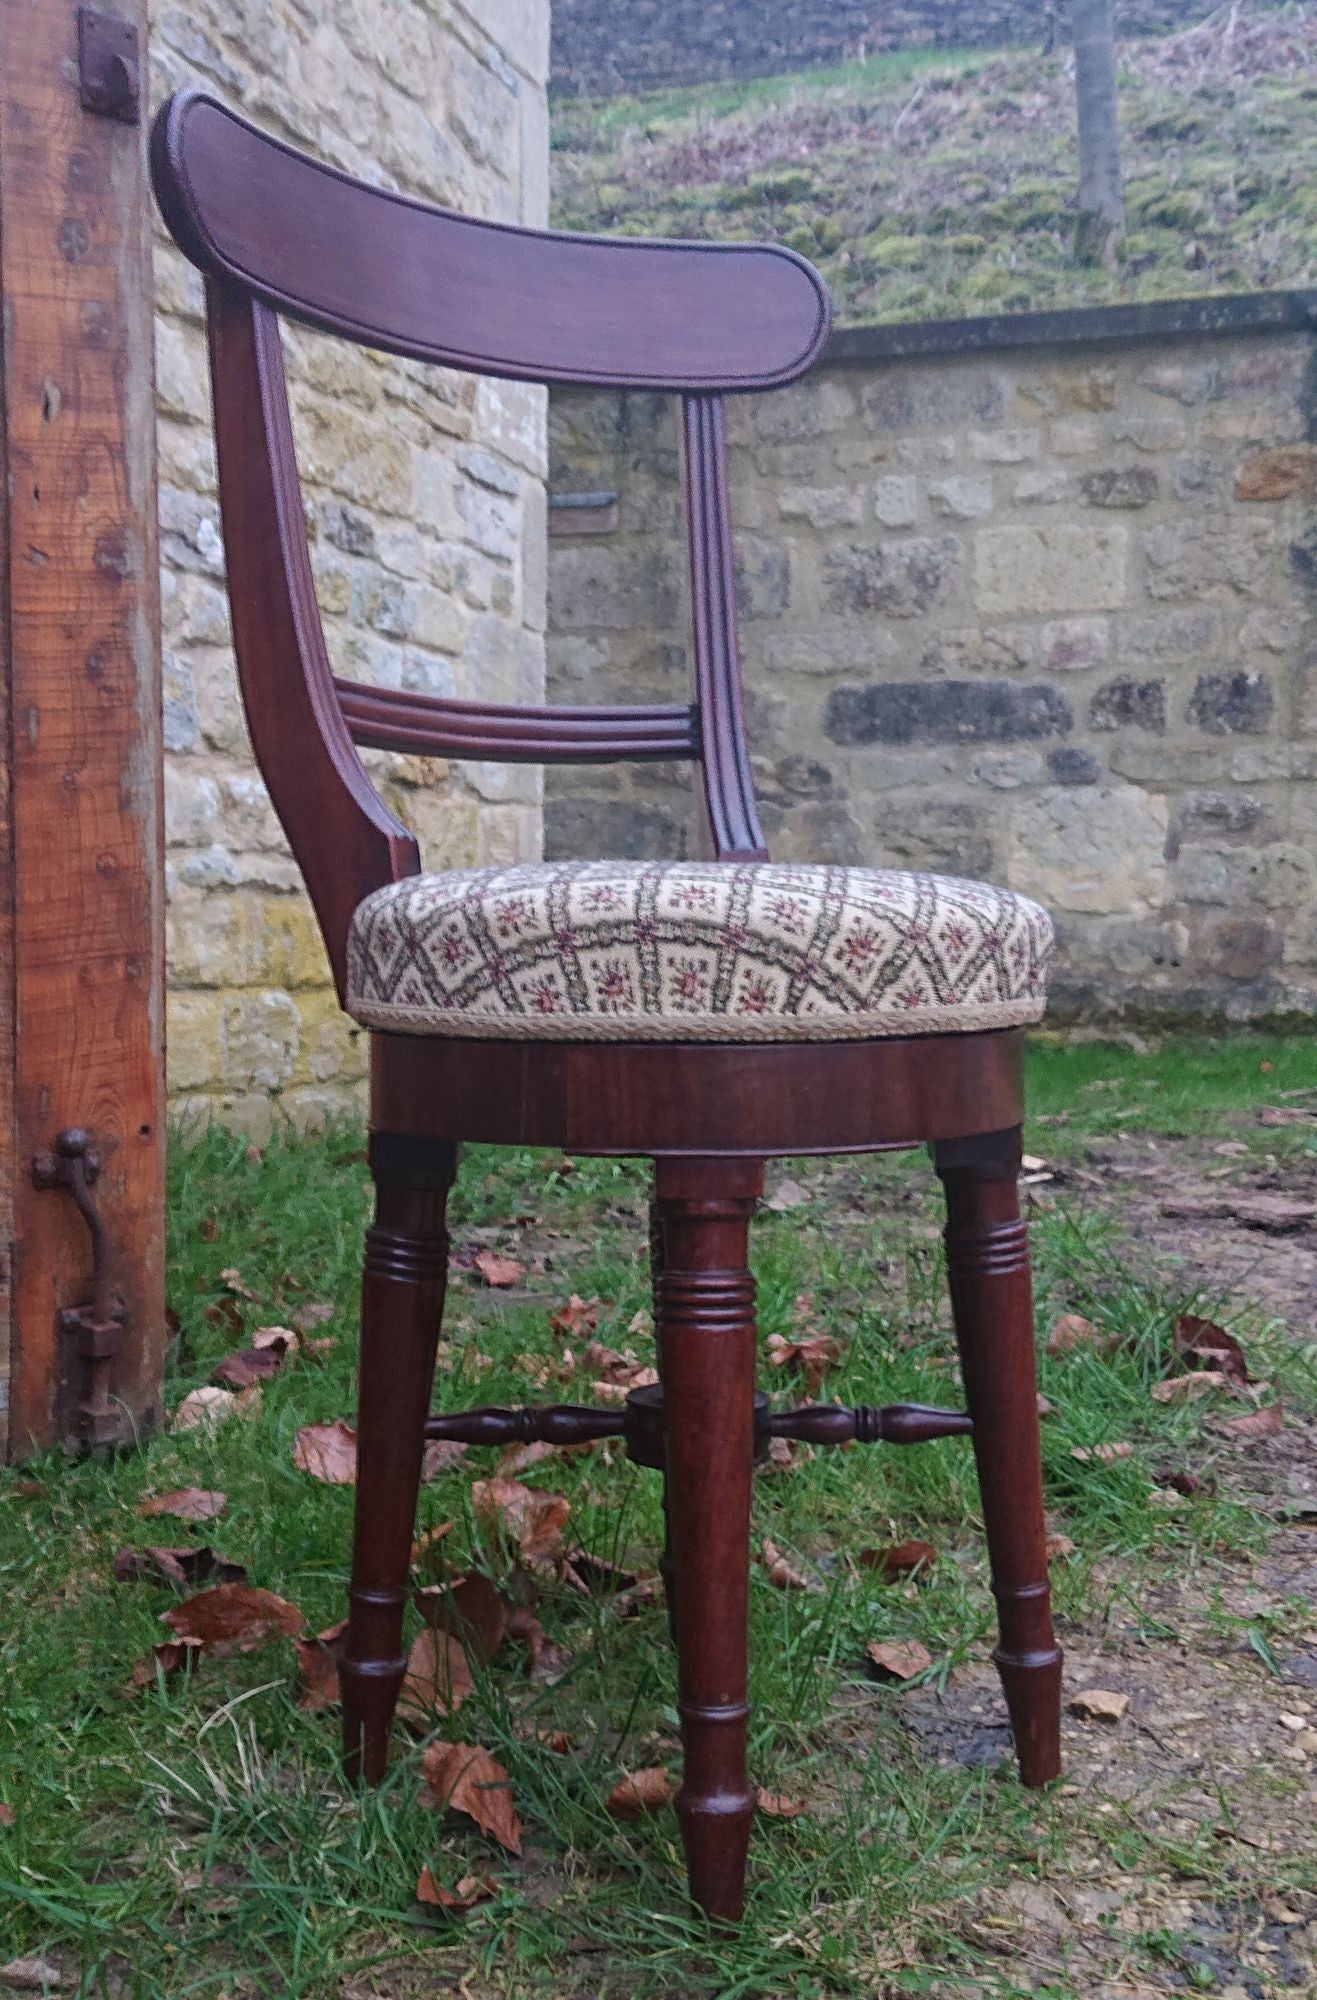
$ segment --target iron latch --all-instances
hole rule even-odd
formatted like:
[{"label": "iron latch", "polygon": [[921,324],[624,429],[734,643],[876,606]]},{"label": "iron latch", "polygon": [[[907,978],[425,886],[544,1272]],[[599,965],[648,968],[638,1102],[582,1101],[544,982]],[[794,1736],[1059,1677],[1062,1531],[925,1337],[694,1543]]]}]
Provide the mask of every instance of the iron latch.
[{"label": "iron latch", "polygon": [[137,24],[86,4],[77,11],[80,96],[83,107],[94,114],[133,124],[139,123],[141,104],[140,50]]},{"label": "iron latch", "polygon": [[110,1395],[114,1365],[126,1332],[126,1307],[111,1291],[105,1228],[92,1191],[101,1169],[100,1158],[83,1128],[67,1128],[56,1136],[53,1153],[35,1156],[32,1167],[33,1183],[39,1189],[67,1189],[85,1222],[92,1241],[92,1282],[90,1302],[60,1309],[55,1318],[59,1330],[74,1346],[74,1359],[83,1393],[72,1410],[72,1429],[76,1440],[89,1448],[120,1443],[123,1430],[122,1413]]}]

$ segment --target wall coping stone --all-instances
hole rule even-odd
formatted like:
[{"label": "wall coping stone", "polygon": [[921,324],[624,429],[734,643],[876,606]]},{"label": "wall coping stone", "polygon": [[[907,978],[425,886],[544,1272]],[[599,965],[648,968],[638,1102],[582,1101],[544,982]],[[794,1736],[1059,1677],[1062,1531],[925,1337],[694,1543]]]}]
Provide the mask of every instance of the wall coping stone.
[{"label": "wall coping stone", "polygon": [[945,357],[1034,348],[1137,343],[1143,341],[1317,330],[1317,289],[1289,289],[1274,291],[1218,295],[1134,304],[841,327],[834,329],[819,366],[863,366],[891,360]]}]

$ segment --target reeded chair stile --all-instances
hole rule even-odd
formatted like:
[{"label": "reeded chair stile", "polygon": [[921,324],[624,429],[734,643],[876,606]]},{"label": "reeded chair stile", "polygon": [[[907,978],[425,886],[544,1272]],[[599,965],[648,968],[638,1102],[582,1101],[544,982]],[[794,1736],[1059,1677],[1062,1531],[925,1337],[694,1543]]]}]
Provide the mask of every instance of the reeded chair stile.
[{"label": "reeded chair stile", "polygon": [[[1006,890],[929,875],[770,863],[757,813],[743,723],[723,397],[785,387],[813,366],[830,325],[826,290],[808,263],[781,248],[586,238],[477,222],[364,185],[287,148],[204,95],[184,92],[162,108],[152,138],[154,186],[173,237],[205,275],[228,586],[242,694],[256,757],[316,910],[341,1003],[371,1031],[371,1164],[377,1208],[365,1245],[358,1419],[359,1467],[343,1699],[347,1767],[370,1782],[382,1776],[401,1682],[410,1549],[424,1440],[577,1442],[612,1434],[663,1475],[685,1767],[677,1804],[695,1902],[715,1918],[740,1915],[754,1799],[746,1768],[746,1622],[751,1476],[772,1435],[905,1444],[971,1430],[999,1612],[999,1662],[1024,1782],[1041,1785],[1058,1772],[1060,1661],[1048,1605],[1027,1237],[1018,1210],[1022,1028],[1042,1014],[1052,930],[1043,910]],[[450,700],[335,678],[316,605],[283,371],[279,316],[420,361],[527,380],[668,391],[680,397],[692,585],[694,698],[689,704],[535,709]],[[624,1408],[429,1412],[447,1269],[446,1202],[462,1140],[652,1158],[655,1184],[655,1302],[661,1389],[635,1391]],[[767,1157],[908,1146],[928,1142],[947,1194],[947,1261],[969,1413],[821,1406],[774,1413],[755,1389],[755,1309],[747,1240]],[[382,803],[357,753],[364,746],[422,755],[547,763],[686,758],[698,766],[711,861],[669,863],[594,861],[424,873],[415,840]]]}]

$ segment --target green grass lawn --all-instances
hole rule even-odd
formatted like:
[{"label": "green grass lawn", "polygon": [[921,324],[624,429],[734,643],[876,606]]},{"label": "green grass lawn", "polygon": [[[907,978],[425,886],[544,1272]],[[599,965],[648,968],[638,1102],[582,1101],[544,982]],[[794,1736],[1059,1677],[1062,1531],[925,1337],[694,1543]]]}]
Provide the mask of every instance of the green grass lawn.
[{"label": "green grass lawn", "polygon": [[[1064,1967],[1026,1988],[1026,1967],[1003,1966],[968,1918],[984,1886],[1035,1876],[1091,1838],[1096,1806],[1084,1787],[1027,1796],[1006,1770],[925,1756],[902,1718],[913,1696],[862,1671],[869,1641],[918,1638],[933,1657],[927,1681],[954,1685],[991,1645],[992,1618],[968,1442],[823,1454],[759,1477],[755,1525],[813,1580],[813,1590],[776,1590],[759,1561],[752,1572],[753,1770],[759,1782],[810,1803],[808,1817],[759,1823],[752,1848],[750,1913],[740,1934],[713,1934],[689,1915],[672,1814],[619,1823],[603,1807],[620,1772],[677,1761],[672,1669],[661,1601],[621,1619],[610,1597],[544,1584],[536,1612],[570,1664],[556,1684],[529,1682],[515,1649],[498,1654],[446,1732],[491,1751],[510,1772],[527,1842],[516,1864],[465,1821],[418,1804],[421,1743],[404,1737],[386,1787],[358,1797],[338,1781],[336,1714],[303,1712],[287,1640],[128,1695],[132,1665],[163,1638],[169,1586],[113,1580],[116,1549],[201,1540],[302,1609],[312,1632],[342,1615],[352,1494],[311,1480],[292,1464],[298,1427],[351,1415],[356,1286],[367,1183],[358,1134],[249,1147],[216,1131],[172,1158],[170,1298],[179,1323],[171,1403],[256,1329],[323,1303],[332,1350],[295,1358],[264,1390],[259,1410],[210,1434],[169,1432],[114,1464],[45,1462],[0,1476],[0,1804],[0,1960],[40,1954],[66,1968],[65,1992],[130,1996],[603,1995],[818,1996],[958,1992],[1082,1995]],[[1130,1614],[1159,1642],[1141,1593],[1170,1570],[1214,1586],[1265,1547],[1271,1524],[1231,1487],[1232,1448],[1215,1428],[1222,1399],[1160,1405],[1147,1391],[1165,1369],[1179,1299],[1114,1240],[1109,1223],[1059,1200],[1036,1218],[1039,1328],[1077,1311],[1118,1337],[1113,1349],[1042,1357],[1048,1504],[1076,1553],[1053,1573],[1063,1634]],[[588,1378],[543,1390],[530,1379],[562,1351],[548,1318],[574,1292],[601,1299],[597,1338],[648,1360],[645,1175],[638,1166],[471,1151],[453,1206],[455,1240],[496,1245],[528,1266],[508,1297],[459,1277],[451,1295],[439,1404],[589,1395]],[[931,1188],[920,1157],[794,1171],[811,1199],[755,1224],[762,1333],[789,1333],[802,1315],[843,1346],[824,1392],[849,1401],[958,1401]],[[1034,1107],[1078,1127],[1208,1132],[1240,1129],[1272,1091],[1317,1089],[1311,1045],[1252,1037],[1138,1053],[1112,1045],[1040,1045],[1031,1060]],[[657,1481],[611,1450],[548,1459],[523,1477],[571,1501],[568,1541],[633,1570],[652,1568],[661,1534]],[[493,1462],[476,1454],[423,1489],[420,1527],[450,1523],[442,1558],[519,1589],[510,1557],[474,1519],[469,1487]],[[1175,1849],[1180,1870],[1236,1886],[1253,1867],[1281,1894],[1288,1864],[1214,1838],[1216,1810]],[[1312,1356],[1243,1316],[1250,1364],[1295,1413],[1314,1405]],[[1244,1615],[1220,1599],[1214,1630],[1271,1658],[1303,1624],[1302,1608]],[[496,1896],[460,1921],[421,1908],[413,1892],[425,1864],[450,1885],[469,1872],[495,1878]],[[196,1531],[134,1512],[142,1498],[191,1484],[228,1495],[223,1516]],[[857,1553],[918,1536],[940,1552],[928,1581],[883,1584]],[[1164,1869],[1166,1838],[1131,1817],[1111,1836],[1125,1871]],[[1172,1513],[1157,1476],[1192,1467],[1205,1486]],[[1120,1440],[1133,1448],[1114,1463],[1075,1460],[1072,1450]],[[1153,1966],[1160,1946],[1128,1940],[1131,1964]],[[1044,1122],[1029,1143],[1046,1152],[1060,1129]],[[571,1736],[565,1756],[542,1740],[552,1730]]]},{"label": "green grass lawn", "polygon": [[1122,44],[1118,84],[1128,227],[1116,268],[1081,269],[1074,258],[1077,167],[1073,73],[1069,53],[907,51],[798,76],[554,107],[554,219],[565,227],[627,234],[782,240],[820,264],[844,324],[1012,312],[1313,284],[1317,279],[1317,6],[1298,0],[1292,6],[1221,12],[1185,35]]}]

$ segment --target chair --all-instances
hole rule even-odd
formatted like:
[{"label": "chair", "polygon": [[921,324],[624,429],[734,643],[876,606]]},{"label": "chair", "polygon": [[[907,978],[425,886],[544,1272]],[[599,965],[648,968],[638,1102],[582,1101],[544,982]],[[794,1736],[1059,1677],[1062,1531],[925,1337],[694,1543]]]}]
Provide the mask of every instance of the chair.
[{"label": "chair", "polygon": [[[996,1652],[1024,1783],[1041,1786],[1059,1771],[1060,1653],[1053,1638],[1044,1537],[1028,1246],[1016,1196],[1022,1115],[1021,1028],[1041,1016],[1052,929],[1042,909],[1004,890],[929,876],[769,863],[757,815],[743,725],[724,438],[724,395],[771,391],[807,372],[830,325],[826,290],[807,262],[777,247],[589,239],[481,223],[365,186],[274,141],[204,94],[181,93],[161,110],[152,137],[153,184],[173,237],[206,278],[219,473],[234,640],[253,749],[316,909],[342,1005],[371,1031],[370,1161],[377,1209],[365,1243],[358,1420],[359,1476],[342,1699],[348,1773],[379,1780],[404,1669],[403,1624],[420,1464],[426,1439],[573,1441],[619,1431],[633,1457],[663,1470],[685,1773],[676,1801],[694,1901],[714,1919],[740,1916],[754,1797],[746,1771],[746,1627],[751,1477],[772,1435],[906,1443],[972,1429],[1001,1632]],[[680,396],[690,550],[695,700],[688,706],[514,708],[354,684],[333,676],[316,605],[282,364],[278,315],[412,359],[520,379],[670,391]],[[461,1140],[653,1158],[660,1388],[635,1391],[625,1409],[485,1410],[435,1418],[429,1408],[446,1277],[445,1205]],[[947,1264],[969,1413],[822,1405],[774,1414],[755,1389],[755,1312],[746,1241],[767,1157],[909,1147],[928,1142],[947,1195]],[[597,861],[422,874],[416,843],[375,794],[357,746],[443,757],[559,762],[686,758],[698,764],[712,861],[661,864]]]}]

